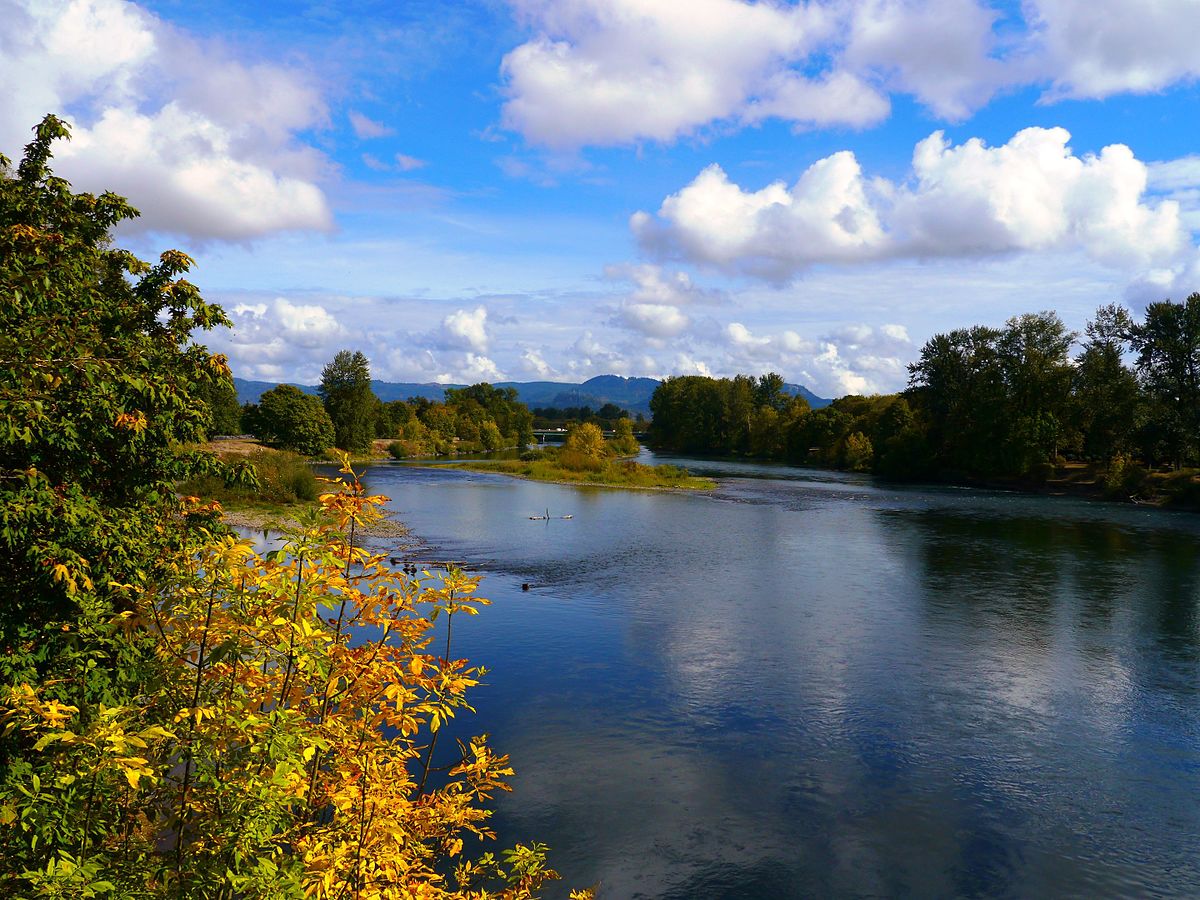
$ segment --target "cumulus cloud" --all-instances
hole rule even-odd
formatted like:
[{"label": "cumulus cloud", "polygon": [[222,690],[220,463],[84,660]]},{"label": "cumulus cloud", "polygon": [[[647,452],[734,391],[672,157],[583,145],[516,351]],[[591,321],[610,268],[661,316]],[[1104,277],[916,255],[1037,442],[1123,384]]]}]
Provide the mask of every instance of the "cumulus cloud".
[{"label": "cumulus cloud", "polygon": [[740,322],[730,322],[715,343],[717,351],[723,355],[722,369],[759,373],[770,370],[784,372],[818,394],[824,396],[841,396],[847,394],[867,394],[895,390],[904,384],[907,363],[914,349],[904,326],[890,324],[874,327],[863,324],[850,324],[810,339],[789,328],[774,333],[756,334]]},{"label": "cumulus cloud", "polygon": [[487,318],[488,314],[486,307],[480,305],[473,310],[460,309],[443,319],[438,342],[443,347],[464,349],[480,353],[486,352],[488,348]]},{"label": "cumulus cloud", "polygon": [[1079,249],[1105,265],[1128,268],[1173,266],[1190,247],[1177,202],[1147,197],[1148,169],[1124,144],[1106,147],[1097,155],[1077,156],[1068,145],[1070,134],[1062,128],[1028,128],[1000,147],[989,147],[978,138],[953,147],[939,131],[916,145],[910,178],[903,184],[865,177],[854,154],[843,151],[813,163],[791,187],[778,181],[758,190],[744,190],[717,165],[709,166],[682,190],[665,198],[656,215],[637,212],[630,225],[645,251],[782,282],[818,263],[852,263],[903,257],[983,256],[1033,250]]},{"label": "cumulus cloud", "polygon": [[889,115],[891,94],[911,95],[937,117],[962,120],[1003,90],[1033,85],[1045,87],[1045,100],[1106,97],[1117,93],[1159,90],[1200,76],[1200,20],[1193,0],[1101,0],[1087,5],[1074,0],[1028,0],[1013,10],[982,0],[800,0],[794,4],[761,0],[571,0],[509,0],[519,19],[533,35],[503,58],[504,124],[535,144],[558,149],[652,141],[668,142],[718,123],[739,126],[774,117],[802,126],[870,126]]},{"label": "cumulus cloud", "polygon": [[296,142],[295,132],[322,124],[327,114],[319,93],[300,73],[275,65],[242,63],[214,47],[197,43],[132,3],[113,0],[0,0],[0,88],[7,99],[0,107],[0,144],[10,151],[29,141],[29,129],[48,111],[56,111],[73,123],[73,141],[56,148],[55,169],[82,189],[125,193],[144,215],[132,227],[185,234],[195,238],[245,240],[284,230],[330,228],[332,219],[326,199],[316,182],[326,164],[321,154]]},{"label": "cumulus cloud", "polygon": [[439,384],[492,382],[504,380],[504,376],[493,360],[485,356],[468,352],[455,360],[455,365],[451,370],[439,373],[434,380]]},{"label": "cumulus cloud", "polygon": [[556,374],[539,351],[535,349],[526,347],[522,351],[519,361],[520,370],[525,376],[541,380],[550,379]]},{"label": "cumulus cloud", "polygon": [[962,119],[987,100],[1006,79],[1003,63],[992,57],[994,10],[969,0],[866,0],[853,6],[848,27],[849,35],[844,52],[843,63],[857,70],[879,72],[892,89],[913,95],[939,116],[953,120]]},{"label": "cumulus cloud", "polygon": [[695,305],[723,302],[723,294],[696,285],[687,273],[678,271],[669,273],[654,264],[611,266],[606,270],[607,277],[631,282],[634,288],[622,301],[616,317],[616,323],[651,338],[664,339],[677,335],[690,326],[692,320],[683,308]]},{"label": "cumulus cloud", "polygon": [[235,366],[235,374],[250,379],[315,381],[324,362],[328,361],[350,335],[334,313],[319,303],[294,303],[281,296],[271,300],[252,303],[240,302],[227,307],[233,323],[233,329],[221,329],[205,335],[203,339],[213,350],[225,353]]},{"label": "cumulus cloud", "polygon": [[1200,59],[1195,51],[1200,39],[1200,18],[1194,0],[1149,0],[1131,3],[1126,0],[1096,0],[1085,5],[1072,0],[1037,0],[1031,6],[1030,24],[1033,45],[1052,84],[1047,97],[1101,98],[1124,92],[1151,92],[1200,76]]},{"label": "cumulus cloud", "polygon": [[[640,139],[669,141],[713,120],[737,116],[751,103],[790,109],[794,117],[819,124],[864,124],[879,112],[879,105],[848,107],[825,101],[825,93],[846,94],[847,84],[819,79],[809,82],[791,64],[805,58],[834,27],[834,18],[818,3],[802,3],[792,6],[734,0],[693,0],[685,7],[663,0],[513,0],[518,16],[538,32],[534,38],[511,51],[501,64],[508,98],[503,111],[506,126],[520,131],[532,142],[553,147],[622,143]],[[780,96],[789,91],[792,104]]]},{"label": "cumulus cloud", "polygon": [[281,332],[299,346],[310,348],[326,346],[345,333],[345,329],[337,319],[322,306],[293,304],[283,298],[277,298],[274,303],[274,312]]}]

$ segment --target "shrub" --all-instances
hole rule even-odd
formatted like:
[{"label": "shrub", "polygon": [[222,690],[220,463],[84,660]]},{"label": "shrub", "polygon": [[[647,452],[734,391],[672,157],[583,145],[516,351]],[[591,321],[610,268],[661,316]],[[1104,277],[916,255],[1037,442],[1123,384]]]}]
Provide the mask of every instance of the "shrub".
[{"label": "shrub", "polygon": [[262,450],[245,457],[245,461],[254,471],[257,483],[230,484],[218,477],[208,476],[187,481],[178,486],[181,493],[213,499],[223,503],[240,502],[290,503],[316,501],[320,491],[318,480],[309,464],[298,455],[283,451]]},{"label": "shrub", "polygon": [[487,802],[514,772],[481,736],[461,743],[432,784],[440,725],[467,707],[466,694],[483,672],[454,657],[449,641],[429,653],[433,620],[475,611],[489,602],[475,595],[477,582],[454,570],[438,584],[407,578],[345,540],[352,523],[372,521],[377,503],[355,479],[323,497],[324,511],[299,522],[283,549],[259,558],[247,543],[209,532],[213,512],[199,507],[190,513],[198,543],[139,601],[154,611],[148,623],[124,621],[111,640],[153,645],[141,663],[127,696],[92,709],[54,699],[37,684],[18,683],[0,691],[0,724],[26,748],[10,765],[11,790],[0,789],[0,889],[8,896],[86,897],[104,891],[120,897],[384,898],[493,896],[524,900],[557,875],[546,867],[544,845],[518,846],[499,864],[491,854],[465,859],[464,839],[489,838]]},{"label": "shrub", "polygon": [[1109,496],[1129,497],[1138,495],[1146,484],[1148,477],[1147,471],[1126,454],[1118,454],[1111,459],[1103,482],[1105,491]]},{"label": "shrub", "polygon": [[573,471],[580,471],[597,472],[603,469],[605,465],[605,460],[581,451],[565,448],[559,451],[557,458],[558,464],[564,468]]}]

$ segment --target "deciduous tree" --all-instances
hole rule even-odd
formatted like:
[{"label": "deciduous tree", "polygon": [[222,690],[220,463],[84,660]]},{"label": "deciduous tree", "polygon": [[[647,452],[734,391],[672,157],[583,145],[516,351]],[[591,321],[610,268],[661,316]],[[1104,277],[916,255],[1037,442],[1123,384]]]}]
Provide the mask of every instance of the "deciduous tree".
[{"label": "deciduous tree", "polygon": [[336,446],[348,451],[362,452],[370,449],[375,436],[375,420],[378,410],[378,401],[371,387],[369,361],[361,351],[341,350],[323,369],[319,393],[334,427]]},{"label": "deciduous tree", "polygon": [[248,416],[254,434],[273,446],[312,456],[319,455],[335,444],[335,435],[333,423],[320,400],[303,392],[293,385],[282,384],[264,393],[261,397],[256,409]]}]

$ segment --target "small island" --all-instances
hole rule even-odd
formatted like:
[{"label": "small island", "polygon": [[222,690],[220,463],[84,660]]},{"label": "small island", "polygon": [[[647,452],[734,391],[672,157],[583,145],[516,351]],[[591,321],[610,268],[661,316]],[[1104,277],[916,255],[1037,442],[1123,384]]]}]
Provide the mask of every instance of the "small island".
[{"label": "small island", "polygon": [[653,466],[636,463],[632,460],[606,460],[600,468],[593,470],[568,468],[547,454],[546,459],[478,460],[446,464],[440,468],[455,468],[555,483],[580,484],[632,489],[653,490],[712,490],[717,486],[714,480],[690,475],[686,469],[670,465]]},{"label": "small island", "polygon": [[632,489],[659,490],[712,490],[717,484],[711,479],[692,476],[683,468],[671,465],[647,465],[638,463],[631,458],[640,449],[628,419],[619,419],[613,438],[606,441],[602,431],[594,424],[586,423],[570,428],[562,446],[551,446],[523,452],[519,459],[475,460],[448,464],[448,467],[556,483],[581,484]]}]

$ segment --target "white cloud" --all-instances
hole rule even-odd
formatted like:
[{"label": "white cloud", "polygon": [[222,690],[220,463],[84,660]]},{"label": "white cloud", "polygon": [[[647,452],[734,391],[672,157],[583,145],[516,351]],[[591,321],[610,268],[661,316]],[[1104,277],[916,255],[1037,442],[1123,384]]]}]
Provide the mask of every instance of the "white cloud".
[{"label": "white cloud", "polygon": [[472,310],[460,309],[444,318],[440,335],[440,344],[445,347],[466,349],[479,353],[487,352],[489,341],[487,331],[487,307],[479,306]]},{"label": "white cloud", "polygon": [[490,358],[477,354],[469,352],[461,355],[452,369],[437,375],[435,381],[442,384],[463,383],[495,382],[504,380],[503,374]]},{"label": "white cloud", "polygon": [[1107,146],[1099,155],[1078,156],[1068,147],[1069,134],[1063,129],[1028,128],[1000,147],[989,147],[977,138],[952,147],[938,131],[915,146],[911,177],[905,185],[865,178],[853,153],[843,151],[816,162],[790,187],[778,181],[756,191],[742,189],[718,166],[709,166],[689,185],[664,200],[655,217],[641,211],[630,218],[633,231],[646,251],[783,282],[818,263],[851,263],[902,257],[984,256],[1022,251],[1078,248],[1103,264],[1124,269],[1174,265],[1190,245],[1175,201],[1147,199],[1147,167],[1124,145]]},{"label": "white cloud", "polygon": [[680,308],[700,304],[722,303],[725,298],[718,292],[706,289],[695,284],[687,273],[677,271],[668,273],[653,264],[610,266],[606,271],[607,277],[631,281],[634,288],[623,300],[616,316],[616,323],[651,338],[664,339],[677,335],[690,326],[692,319]]},{"label": "white cloud", "polygon": [[428,163],[424,160],[402,153],[394,154],[392,163],[386,162],[369,153],[364,153],[361,158],[366,166],[376,171],[389,171],[408,172],[425,167]]},{"label": "white cloud", "polygon": [[520,371],[525,375],[540,380],[545,380],[554,377],[554,371],[540,352],[532,348],[524,348],[519,361]]},{"label": "white cloud", "polygon": [[503,58],[504,124],[535,144],[557,149],[651,141],[669,142],[717,123],[741,126],[774,116],[799,126],[870,126],[890,114],[890,94],[910,94],[940,119],[963,120],[999,92],[1029,86],[1045,87],[1045,99],[1106,97],[1117,93],[1159,90],[1200,77],[1200,21],[1195,0],[1095,0],[1026,0],[1018,9],[982,0],[699,0],[509,0],[518,17],[533,35]]},{"label": "white cloud", "polygon": [[402,153],[397,153],[394,157],[396,167],[401,171],[406,172],[425,167],[427,165],[427,161]]},{"label": "white cloud", "polygon": [[348,115],[351,126],[355,134],[359,139],[367,140],[389,136],[395,133],[394,129],[383,123],[373,120],[361,113],[351,110]]},{"label": "white cloud", "polygon": [[854,5],[848,26],[849,34],[843,62],[858,71],[877,71],[894,90],[914,95],[940,117],[960,120],[986,101],[1005,79],[1002,64],[992,57],[992,28],[996,12],[971,0],[865,0]]},{"label": "white cloud", "polygon": [[1200,187],[1200,155],[1195,154],[1169,161],[1150,163],[1148,169],[1149,182],[1151,187],[1158,190],[1167,191]]},{"label": "white cloud", "polygon": [[320,305],[295,305],[283,298],[277,298],[274,303],[274,313],[282,333],[298,345],[308,348],[328,346],[331,341],[342,336],[346,332],[337,318]]},{"label": "white cloud", "polygon": [[860,324],[846,325],[814,338],[805,338],[792,329],[758,335],[739,322],[730,322],[716,344],[721,369],[760,373],[770,370],[787,373],[790,380],[799,381],[820,396],[839,396],[851,393],[866,394],[895,390],[904,384],[907,363],[914,349],[903,326],[889,324],[877,327]]},{"label": "white cloud", "polygon": [[7,101],[0,105],[0,145],[11,151],[27,143],[31,128],[47,112],[57,112],[73,124],[73,142],[56,146],[55,170],[81,189],[124,193],[144,214],[131,227],[185,234],[195,238],[246,240],[283,230],[330,228],[332,215],[316,180],[327,164],[319,153],[296,142],[295,132],[324,123],[325,109],[318,92],[299,73],[270,64],[246,65],[167,26],[136,5],[118,0],[0,0],[0,87]]},{"label": "white cloud", "polygon": [[[622,143],[642,139],[668,141],[715,120],[738,116],[752,102],[774,105],[781,91],[790,88],[794,94],[803,74],[788,65],[803,59],[832,29],[833,18],[816,2],[790,6],[734,0],[692,0],[685,7],[667,0],[512,0],[519,17],[536,30],[536,37],[507,54],[502,65],[508,99],[503,110],[506,125],[522,132],[531,142],[553,147]],[[826,84],[820,78],[807,87],[808,108],[791,103],[793,116],[821,124],[862,124],[862,111],[823,101],[825,90],[845,95],[845,83]]]},{"label": "white cloud", "polygon": [[1194,0],[1094,0],[1085,4],[1072,0],[1038,0],[1031,4],[1030,19],[1031,40],[1053,85],[1048,97],[1101,98],[1124,92],[1142,93],[1159,90],[1181,81],[1193,80],[1200,76],[1200,58],[1195,50],[1200,43],[1200,13]]},{"label": "white cloud", "polygon": [[690,325],[690,319],[676,307],[663,304],[630,304],[623,307],[620,314],[622,323],[648,336],[659,338],[667,338],[677,335]]},{"label": "white cloud", "polygon": [[321,368],[351,335],[335,315],[322,304],[294,303],[283,297],[276,297],[269,302],[225,304],[235,327],[231,329],[221,329],[201,335],[201,339],[214,350],[228,355],[238,376],[252,379],[281,380],[298,380],[304,383],[315,383]]}]

